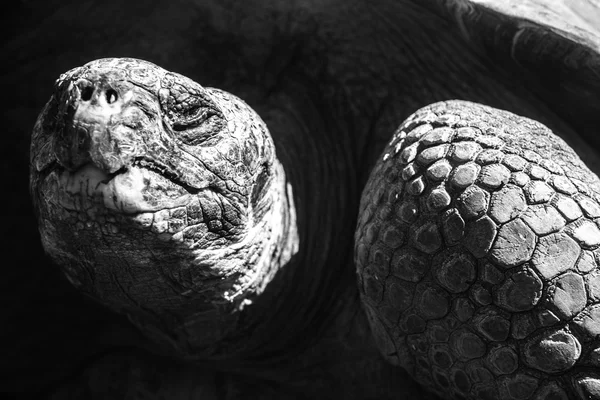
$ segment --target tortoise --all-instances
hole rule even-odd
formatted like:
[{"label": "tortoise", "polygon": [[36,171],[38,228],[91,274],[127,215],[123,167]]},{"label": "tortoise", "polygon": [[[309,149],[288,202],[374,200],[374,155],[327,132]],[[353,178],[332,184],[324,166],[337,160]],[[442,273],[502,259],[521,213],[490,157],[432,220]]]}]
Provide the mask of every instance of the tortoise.
[{"label": "tortoise", "polygon": [[[600,397],[600,271],[598,264],[600,204],[596,128],[599,117],[599,44],[592,3],[585,12],[589,25],[567,4],[558,9],[530,1],[516,9],[495,2],[382,2],[375,6],[358,1],[348,5],[333,3],[286,5],[265,3],[176,5],[168,10],[187,20],[168,27],[187,30],[168,35],[163,48],[149,49],[144,35],[161,24],[151,18],[168,11],[156,7],[142,25],[116,24],[114,38],[126,27],[138,49],[121,58],[104,58],[107,49],[85,50],[91,61],[60,76],[32,131],[30,167],[31,193],[43,248],[75,288],[128,320],[80,298],[52,274],[63,299],[53,304],[56,313],[76,302],[77,319],[96,312],[106,317],[92,330],[101,330],[78,348],[88,356],[79,367],[85,371],[70,380],[57,380],[43,392],[56,397],[161,398],[312,398],[591,399]],[[173,44],[192,28],[198,33],[186,42]],[[76,334],[90,329],[74,324]]]}]

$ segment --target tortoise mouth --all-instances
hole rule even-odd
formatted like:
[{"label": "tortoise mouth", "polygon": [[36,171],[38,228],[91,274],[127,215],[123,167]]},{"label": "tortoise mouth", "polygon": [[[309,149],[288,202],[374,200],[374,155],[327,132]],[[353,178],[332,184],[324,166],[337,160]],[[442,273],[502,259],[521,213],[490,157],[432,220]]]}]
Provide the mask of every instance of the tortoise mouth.
[{"label": "tortoise mouth", "polygon": [[56,204],[68,211],[88,212],[92,209],[102,209],[120,214],[135,214],[152,212],[184,206],[190,202],[193,196],[200,192],[204,188],[194,188],[177,179],[177,176],[144,159],[140,158],[110,174],[90,163],[84,165],[72,172],[60,167],[55,168],[46,179],[54,181],[51,190]]}]

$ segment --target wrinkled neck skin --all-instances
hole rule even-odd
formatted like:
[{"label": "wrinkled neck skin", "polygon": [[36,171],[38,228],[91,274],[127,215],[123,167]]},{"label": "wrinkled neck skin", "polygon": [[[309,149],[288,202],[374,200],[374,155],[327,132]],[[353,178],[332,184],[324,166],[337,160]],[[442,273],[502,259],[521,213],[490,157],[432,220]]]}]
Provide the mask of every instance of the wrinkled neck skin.
[{"label": "wrinkled neck skin", "polygon": [[[277,244],[285,249],[280,260],[265,260],[274,264],[268,267],[276,272],[259,296],[243,308],[232,335],[220,344],[224,369],[231,370],[285,380],[280,374],[287,376],[290,368],[307,368],[315,361],[310,349],[321,347],[319,340],[329,331],[335,332],[330,348],[347,345],[337,337],[339,328],[334,322],[340,318],[349,329],[360,309],[356,288],[351,249],[354,230],[354,212],[359,193],[354,183],[354,167],[350,159],[351,153],[327,131],[329,127],[311,93],[301,84],[290,80],[288,88],[295,96],[284,93],[273,94],[267,100],[263,98],[253,107],[266,123],[276,146],[276,155],[285,172],[281,185],[287,189],[280,202],[273,204],[270,226],[279,226],[289,234],[279,236]],[[367,326],[361,322],[356,328],[363,337],[369,335]],[[251,100],[255,93],[240,93]]]},{"label": "wrinkled neck skin", "polygon": [[[351,132],[340,131],[336,121],[329,118],[330,104],[323,104],[317,91],[292,78],[283,84],[281,92],[272,94],[267,98],[252,92],[240,93],[266,122],[276,147],[276,154],[284,169],[286,178],[293,194],[292,211],[298,234],[298,245],[291,260],[280,268],[265,290],[250,306],[246,307],[238,325],[237,350],[232,357],[216,365],[226,370],[269,379],[285,385],[299,386],[311,393],[327,393],[332,382],[358,381],[364,370],[371,371],[376,380],[365,385],[378,385],[379,379],[392,381],[405,373],[385,363],[378,353],[359,300],[352,254],[354,230],[360,190],[357,185],[358,165],[353,153]],[[387,385],[371,389],[370,393],[388,390]],[[404,385],[412,386],[406,377]]]},{"label": "wrinkled neck skin", "polygon": [[[241,269],[240,274],[245,275],[244,268],[251,268],[253,273],[246,275],[241,284],[220,292],[219,286],[215,287],[215,297],[208,303],[202,304],[196,301],[156,315],[151,310],[135,309],[127,313],[129,319],[155,343],[149,345],[152,351],[199,363],[207,362],[213,368],[228,370],[237,367],[237,362],[245,360],[265,347],[264,341],[277,333],[269,331],[267,336],[255,335],[253,330],[261,328],[270,317],[270,313],[273,309],[272,304],[262,301],[273,289],[273,280],[290,268],[298,252],[299,243],[296,211],[292,186],[281,163],[276,161],[272,172],[271,183],[268,189],[268,206],[263,210],[254,210],[261,213],[260,220],[247,232],[245,241],[233,247],[218,248],[203,252],[203,263],[210,263],[227,268]],[[199,268],[197,259],[191,262],[191,268]],[[185,264],[187,260],[179,260],[180,265]],[[270,324],[269,329],[278,329]],[[193,289],[186,293],[191,296]],[[184,303],[186,296],[181,296]],[[242,371],[247,367],[241,366]]]}]

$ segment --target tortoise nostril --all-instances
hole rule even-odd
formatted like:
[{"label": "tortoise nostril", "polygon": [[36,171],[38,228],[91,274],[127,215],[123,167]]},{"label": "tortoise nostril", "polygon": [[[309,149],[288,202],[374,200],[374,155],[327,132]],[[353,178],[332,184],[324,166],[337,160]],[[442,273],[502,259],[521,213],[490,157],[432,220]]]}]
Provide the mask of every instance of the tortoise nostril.
[{"label": "tortoise nostril", "polygon": [[105,94],[108,104],[111,104],[118,100],[118,96],[116,91],[112,89],[108,89]]},{"label": "tortoise nostril", "polygon": [[80,88],[80,101],[87,102],[91,100],[96,90],[100,90],[99,91],[98,95],[102,96],[103,94],[105,99],[108,104],[112,104],[116,102],[119,98],[118,94],[116,90],[110,87],[105,88],[99,87],[89,82],[85,82],[79,86]]},{"label": "tortoise nostril", "polygon": [[89,101],[91,98],[94,90],[92,86],[86,86],[82,88],[81,93],[81,100],[85,101]]}]

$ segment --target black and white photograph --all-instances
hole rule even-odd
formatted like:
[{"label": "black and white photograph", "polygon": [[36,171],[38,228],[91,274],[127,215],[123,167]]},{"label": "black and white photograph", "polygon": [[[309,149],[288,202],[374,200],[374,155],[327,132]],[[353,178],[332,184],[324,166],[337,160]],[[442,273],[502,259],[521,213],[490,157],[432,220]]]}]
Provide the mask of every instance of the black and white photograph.
[{"label": "black and white photograph", "polygon": [[290,399],[407,400],[600,400],[600,0],[81,0],[21,0],[3,5],[1,81],[2,85],[2,258],[0,262],[0,397],[8,399],[71,400],[286,400]]}]

